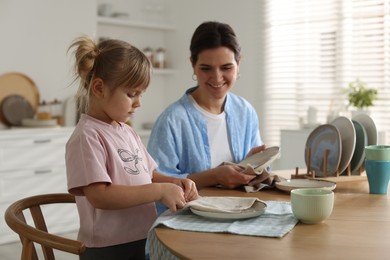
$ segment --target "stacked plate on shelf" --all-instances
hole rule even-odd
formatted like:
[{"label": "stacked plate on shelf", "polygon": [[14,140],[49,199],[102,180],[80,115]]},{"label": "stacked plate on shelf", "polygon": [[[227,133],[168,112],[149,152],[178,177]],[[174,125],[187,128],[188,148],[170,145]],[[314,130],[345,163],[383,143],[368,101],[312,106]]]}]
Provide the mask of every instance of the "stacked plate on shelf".
[{"label": "stacked plate on shelf", "polygon": [[[306,164],[310,171],[315,171],[316,177],[331,176],[336,176],[337,172],[342,175],[346,175],[348,170],[348,166],[351,165],[351,175],[359,175],[360,169],[364,171],[364,164],[365,154],[364,149],[366,145],[373,145],[377,144],[378,135],[375,123],[369,115],[362,113],[355,116],[350,119],[343,116],[338,117],[328,124],[320,125],[311,132],[306,142],[304,155]],[[326,173],[324,170],[325,154],[327,150],[326,165]]]}]

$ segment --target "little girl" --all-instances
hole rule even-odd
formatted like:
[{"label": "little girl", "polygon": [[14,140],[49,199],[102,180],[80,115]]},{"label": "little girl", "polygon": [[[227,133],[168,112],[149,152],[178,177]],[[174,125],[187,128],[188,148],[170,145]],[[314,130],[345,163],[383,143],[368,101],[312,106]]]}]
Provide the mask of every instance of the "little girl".
[{"label": "little girl", "polygon": [[75,40],[68,49],[74,49],[75,59],[75,78],[81,82],[77,96],[84,112],[66,146],[66,159],[68,188],[69,192],[75,195],[80,219],[80,227],[78,239],[84,242],[87,248],[81,259],[145,259],[145,244],[148,231],[156,218],[155,202],[159,201],[174,211],[183,207],[186,203],[198,197],[196,186],[191,180],[166,176],[155,171],[157,165],[148,153],[136,132],[125,123],[141,104],[141,97],[150,83],[152,66],[149,60],[140,50],[125,42],[118,40],[105,40],[97,44],[89,37],[82,37]]}]

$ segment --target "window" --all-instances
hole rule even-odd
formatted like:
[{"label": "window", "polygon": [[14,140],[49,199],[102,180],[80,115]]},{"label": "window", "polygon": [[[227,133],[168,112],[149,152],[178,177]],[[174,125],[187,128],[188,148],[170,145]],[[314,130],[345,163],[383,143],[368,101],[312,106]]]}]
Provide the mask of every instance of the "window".
[{"label": "window", "polygon": [[274,0],[265,2],[265,86],[265,106],[263,138],[267,144],[280,144],[280,129],[299,129],[305,123],[309,106],[317,109],[317,121],[321,124],[327,123],[328,116],[333,114],[350,116],[350,111],[347,107],[348,102],[345,90],[350,82],[359,79],[370,87],[378,89],[378,99],[369,110],[378,130],[387,132],[387,141],[390,141],[390,105],[388,105],[390,98],[390,0],[320,0],[316,1],[302,0]]}]

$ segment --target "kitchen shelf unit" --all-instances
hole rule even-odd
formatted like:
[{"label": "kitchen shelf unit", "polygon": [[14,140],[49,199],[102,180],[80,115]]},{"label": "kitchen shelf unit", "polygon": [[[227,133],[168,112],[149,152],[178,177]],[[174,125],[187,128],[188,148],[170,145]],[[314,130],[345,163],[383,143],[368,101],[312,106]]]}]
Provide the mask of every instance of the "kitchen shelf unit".
[{"label": "kitchen shelf unit", "polygon": [[162,69],[154,68],[153,70],[153,74],[158,75],[166,76],[173,75],[177,72],[173,69]]},{"label": "kitchen shelf unit", "polygon": [[171,31],[175,30],[175,27],[171,25],[165,24],[160,24],[147,22],[130,20],[131,19],[115,18],[99,16],[98,16],[97,20],[98,24],[112,25],[117,26],[132,27],[145,29],[156,30],[160,30]]},{"label": "kitchen shelf unit", "polygon": [[[152,34],[158,32],[165,32],[174,31],[175,27],[171,25],[162,23],[160,24],[141,21],[136,21],[128,19],[99,16],[98,15],[97,20],[98,29],[100,25],[101,26],[112,26],[119,29],[121,27],[129,29],[135,29],[146,30],[145,33],[148,34]],[[177,72],[171,68],[153,68],[153,74],[155,75],[168,76],[173,75]],[[103,34],[105,35],[98,35],[101,37],[110,37],[110,35]]]}]

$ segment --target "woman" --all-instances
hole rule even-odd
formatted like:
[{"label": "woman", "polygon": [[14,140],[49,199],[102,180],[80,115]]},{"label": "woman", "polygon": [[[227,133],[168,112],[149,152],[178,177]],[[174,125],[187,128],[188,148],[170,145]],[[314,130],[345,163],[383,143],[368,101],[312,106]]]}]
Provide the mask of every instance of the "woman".
[{"label": "woman", "polygon": [[265,149],[260,137],[257,113],[245,99],[230,92],[239,76],[240,53],[241,49],[234,31],[229,25],[218,22],[203,22],[195,31],[192,37],[190,48],[191,54],[190,60],[193,68],[193,79],[197,81],[197,86],[191,88],[177,101],[168,107],[159,117],[154,125],[148,144],[148,150],[159,166],[159,171],[169,175],[192,179],[196,184],[198,189],[208,186],[221,185],[228,188],[235,188],[249,183],[255,177],[241,173],[242,168],[232,165],[220,165],[224,162],[239,162],[249,155]]}]

